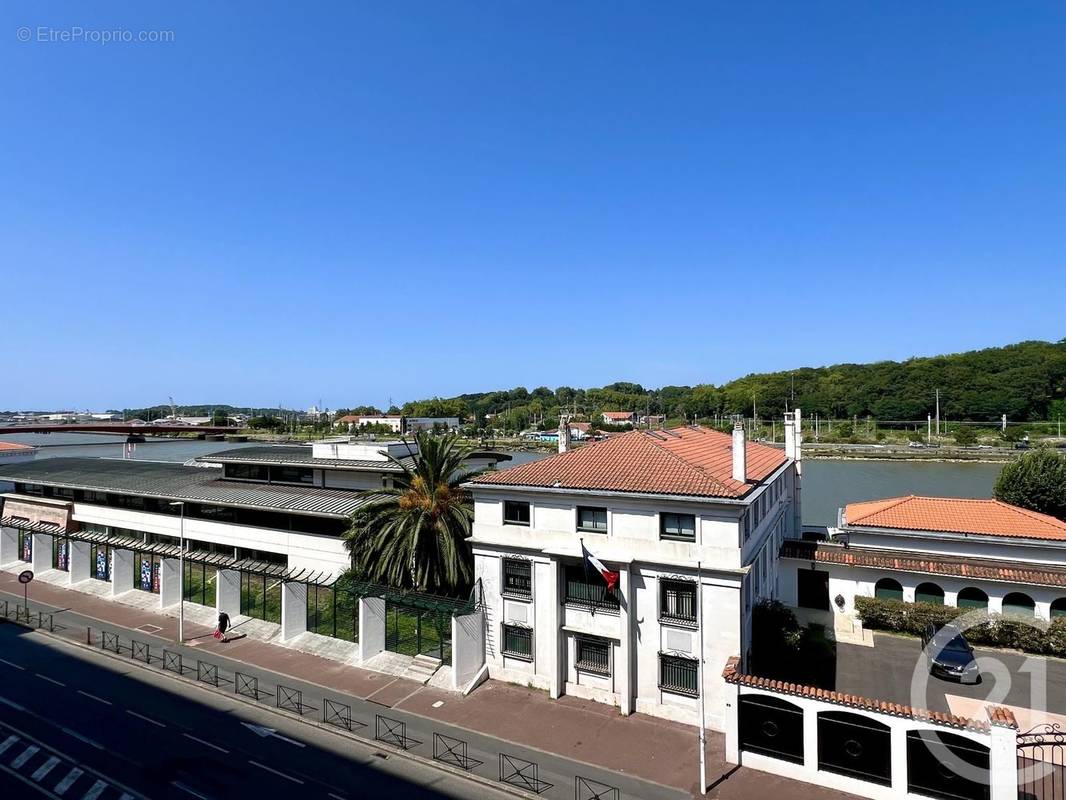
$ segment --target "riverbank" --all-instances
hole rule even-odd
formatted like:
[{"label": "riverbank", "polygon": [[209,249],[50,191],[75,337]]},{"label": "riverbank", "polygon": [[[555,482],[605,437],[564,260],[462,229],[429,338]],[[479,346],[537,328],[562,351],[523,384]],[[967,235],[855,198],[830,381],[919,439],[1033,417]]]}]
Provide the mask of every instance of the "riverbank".
[{"label": "riverbank", "polygon": [[1007,448],[986,448],[947,446],[949,445],[916,448],[900,446],[856,444],[823,444],[804,442],[803,447],[804,458],[841,460],[860,459],[891,461],[946,462],[1006,463],[1013,460],[1027,451]]}]

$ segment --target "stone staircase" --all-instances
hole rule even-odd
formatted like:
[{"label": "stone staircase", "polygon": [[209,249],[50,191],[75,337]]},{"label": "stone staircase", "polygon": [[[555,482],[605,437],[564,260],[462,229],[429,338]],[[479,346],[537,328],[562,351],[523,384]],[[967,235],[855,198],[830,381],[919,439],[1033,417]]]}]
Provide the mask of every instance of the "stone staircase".
[{"label": "stone staircase", "polygon": [[410,664],[400,677],[423,684],[427,683],[433,676],[441,666],[441,660],[424,655],[418,655],[412,659]]}]

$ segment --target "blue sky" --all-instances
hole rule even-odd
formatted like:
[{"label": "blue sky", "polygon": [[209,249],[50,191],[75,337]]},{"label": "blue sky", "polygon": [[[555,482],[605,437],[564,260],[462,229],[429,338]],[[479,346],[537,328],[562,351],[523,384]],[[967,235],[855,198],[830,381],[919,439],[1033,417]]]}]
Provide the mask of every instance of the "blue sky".
[{"label": "blue sky", "polygon": [[[0,248],[8,373],[0,393],[0,408],[138,406],[174,398],[179,402],[349,406],[522,385],[591,386],[624,379],[649,385],[719,383],[747,372],[965,350],[1026,339],[1063,337],[1064,220],[1066,209],[1066,5],[1050,3],[638,3],[634,2],[350,3],[8,3],[0,9],[0,69],[5,111],[0,129]],[[82,31],[172,31],[173,42],[48,41]]]}]

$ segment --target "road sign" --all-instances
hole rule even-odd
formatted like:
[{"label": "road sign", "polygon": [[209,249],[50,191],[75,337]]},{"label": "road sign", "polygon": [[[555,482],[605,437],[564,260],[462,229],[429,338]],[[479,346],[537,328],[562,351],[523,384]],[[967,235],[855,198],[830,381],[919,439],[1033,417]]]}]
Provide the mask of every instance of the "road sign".
[{"label": "road sign", "polygon": [[27,584],[34,579],[34,574],[32,570],[24,570],[19,574],[18,579],[21,584]]}]

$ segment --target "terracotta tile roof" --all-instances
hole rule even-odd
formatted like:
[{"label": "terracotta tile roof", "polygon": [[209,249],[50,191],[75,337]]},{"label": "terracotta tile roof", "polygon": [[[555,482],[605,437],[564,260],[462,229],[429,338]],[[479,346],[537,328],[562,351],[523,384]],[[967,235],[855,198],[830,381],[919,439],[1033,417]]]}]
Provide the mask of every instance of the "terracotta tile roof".
[{"label": "terracotta tile roof", "polygon": [[1056,587],[1066,587],[1066,568],[1037,565],[1030,562],[1020,562],[945,555],[932,557],[872,548],[848,547],[833,543],[787,540],[781,545],[780,557],[848,566],[959,577],[964,578]]},{"label": "terracotta tile roof", "polygon": [[609,411],[603,412],[603,416],[609,419],[627,420],[633,418],[633,412],[617,411]]},{"label": "terracotta tile roof", "polygon": [[[739,672],[739,658],[734,656],[727,661],[722,677],[726,682],[781,694],[796,696],[849,707],[861,710],[876,712],[954,728],[986,733],[991,729],[989,722],[870,698],[745,674]],[[1001,721],[996,724],[1007,724]]]},{"label": "terracotta tile roof", "polygon": [[35,449],[33,446],[20,443],[0,441],[0,451],[30,451]]},{"label": "terracotta tile roof", "polygon": [[1053,517],[990,499],[971,499],[936,497],[922,497],[914,495],[848,504],[845,509],[845,525],[871,527],[1045,539],[1066,540],[1066,523]]},{"label": "terracotta tile roof", "polygon": [[732,480],[732,437],[726,434],[705,428],[682,427],[666,431],[633,431],[545,459],[482,475],[471,481],[476,484],[633,492],[708,497],[741,498],[786,462],[783,450],[751,442],[746,445],[747,483]]}]

